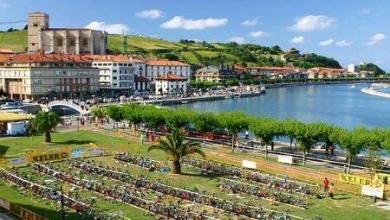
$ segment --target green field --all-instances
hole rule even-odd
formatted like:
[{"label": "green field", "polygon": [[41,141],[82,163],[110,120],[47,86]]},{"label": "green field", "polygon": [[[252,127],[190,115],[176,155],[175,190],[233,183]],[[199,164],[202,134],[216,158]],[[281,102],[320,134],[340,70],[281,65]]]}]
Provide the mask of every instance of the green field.
[{"label": "green field", "polygon": [[27,31],[23,30],[24,31],[5,32],[1,32],[0,35],[0,48],[7,48],[11,49],[16,52],[22,52],[26,51],[27,45]]},{"label": "green field", "polygon": [[[374,206],[372,199],[341,192],[336,193],[336,199],[332,200],[328,198],[319,200],[315,198],[309,202],[309,209],[305,210],[294,208],[280,204],[276,206],[249,196],[241,198],[223,193],[217,188],[218,178],[213,178],[199,175],[199,170],[192,168],[184,168],[184,175],[176,176],[158,173],[149,173],[140,168],[131,166],[126,168],[130,170],[133,175],[143,174],[152,179],[159,179],[174,186],[191,189],[197,188],[201,190],[207,190],[208,193],[215,193],[219,197],[234,201],[243,202],[248,202],[256,204],[263,205],[268,208],[283,211],[287,209],[292,214],[309,218],[319,215],[324,219],[390,219],[390,213]],[[42,151],[52,151],[64,146],[73,147],[83,145],[87,145],[92,142],[112,152],[125,151],[140,155],[146,155],[154,159],[162,161],[169,160],[166,155],[158,151],[147,153],[147,146],[140,147],[139,139],[128,135],[124,135],[116,137],[106,132],[92,133],[89,131],[81,131],[79,132],[66,132],[53,134],[53,144],[44,144],[42,136],[11,138],[4,138],[0,146],[0,151],[2,155],[6,157],[24,152],[27,149],[36,149]],[[20,204],[40,214],[47,216],[51,219],[58,219],[58,214],[52,206],[33,198],[24,196],[16,192],[14,188],[2,182],[0,184],[0,196],[15,203]],[[126,209],[126,206],[121,204],[117,205],[101,200],[98,201],[98,207],[107,210],[114,210],[113,207],[117,206],[116,210]],[[125,215],[133,219],[143,219],[149,217],[144,215],[137,209],[128,207]],[[109,166],[119,166],[109,157],[93,158]]]}]

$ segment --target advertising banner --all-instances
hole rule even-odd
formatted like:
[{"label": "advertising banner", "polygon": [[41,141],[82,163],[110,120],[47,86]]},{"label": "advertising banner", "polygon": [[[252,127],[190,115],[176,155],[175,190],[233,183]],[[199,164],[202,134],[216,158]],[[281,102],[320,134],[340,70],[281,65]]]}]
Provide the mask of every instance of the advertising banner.
[{"label": "advertising banner", "polygon": [[83,157],[83,147],[78,147],[74,148],[71,152],[71,158],[74,159]]},{"label": "advertising banner", "polygon": [[360,185],[372,185],[371,179],[363,177],[355,175],[352,175],[343,173],[339,173],[338,176],[338,181],[347,183],[351,184]]},{"label": "advertising banner", "polygon": [[242,167],[253,169],[256,169],[257,167],[257,166],[256,162],[247,160],[242,160]]},{"label": "advertising banner", "polygon": [[284,155],[278,155],[278,162],[282,163],[293,164],[293,158],[292,156]]},{"label": "advertising banner", "polygon": [[101,148],[90,148],[86,150],[86,152],[85,156],[90,157],[102,156],[104,154],[104,150]]},{"label": "advertising banner", "polygon": [[378,198],[383,198],[384,192],[382,188],[373,187],[368,185],[363,185],[361,191],[362,195],[370,196]]},{"label": "advertising banner", "polygon": [[24,156],[20,156],[22,157],[17,157],[8,159],[8,163],[11,167],[15,167],[26,166],[28,163],[27,158]]}]

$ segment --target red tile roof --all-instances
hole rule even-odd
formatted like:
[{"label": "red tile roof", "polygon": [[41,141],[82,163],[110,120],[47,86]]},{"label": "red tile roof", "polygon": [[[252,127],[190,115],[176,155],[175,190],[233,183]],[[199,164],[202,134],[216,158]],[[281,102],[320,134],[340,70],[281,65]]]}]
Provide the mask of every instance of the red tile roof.
[{"label": "red tile roof", "polygon": [[150,60],[146,62],[146,65],[155,66],[188,66],[190,65],[179,61],[160,60]]},{"label": "red tile roof", "polygon": [[156,80],[161,80],[176,81],[186,81],[187,79],[183,77],[178,76],[174,74],[164,74],[164,75],[157,77]]},{"label": "red tile roof", "polygon": [[151,81],[147,78],[142,76],[137,76],[137,74],[134,78],[134,81],[137,82],[146,82],[146,83]]},{"label": "red tile roof", "polygon": [[0,54],[13,54],[14,52],[14,51],[8,48],[0,48]]},{"label": "red tile roof", "polygon": [[308,72],[322,74],[339,75],[345,72],[346,72],[346,70],[341,68],[342,69],[334,68],[328,68],[318,67],[314,67],[316,68],[312,68],[308,70]]},{"label": "red tile roof", "polygon": [[59,54],[47,54],[39,52],[38,53],[30,54],[17,54],[9,57],[8,62],[9,63],[13,64],[30,63],[90,63],[90,60],[85,57],[81,55],[77,55]]}]

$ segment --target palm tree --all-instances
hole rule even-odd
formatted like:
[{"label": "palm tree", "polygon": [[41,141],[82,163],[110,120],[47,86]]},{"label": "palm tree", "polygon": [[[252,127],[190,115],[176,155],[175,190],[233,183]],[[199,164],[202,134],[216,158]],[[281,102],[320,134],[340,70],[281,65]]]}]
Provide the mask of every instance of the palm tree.
[{"label": "palm tree", "polygon": [[205,158],[205,153],[201,149],[200,143],[193,141],[185,141],[185,135],[183,131],[179,129],[175,129],[171,134],[167,135],[163,138],[160,139],[158,144],[153,145],[148,148],[149,152],[153,150],[159,150],[163,151],[168,154],[173,158],[173,174],[181,174],[181,160],[184,156],[196,153]]},{"label": "palm tree", "polygon": [[64,123],[62,119],[58,114],[53,111],[48,111],[46,112],[39,112],[36,116],[32,121],[32,127],[33,127],[35,131],[39,132],[44,133],[46,142],[49,143],[51,142],[51,133],[56,126],[60,123]]}]

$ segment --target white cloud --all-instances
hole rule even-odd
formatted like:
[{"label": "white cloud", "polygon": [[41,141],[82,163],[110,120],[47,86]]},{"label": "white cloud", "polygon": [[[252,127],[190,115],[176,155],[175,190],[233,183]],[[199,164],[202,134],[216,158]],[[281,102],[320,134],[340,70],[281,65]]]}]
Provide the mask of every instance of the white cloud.
[{"label": "white cloud", "polygon": [[367,15],[371,14],[372,11],[369,9],[363,9],[359,11],[356,13],[359,15]]},{"label": "white cloud", "polygon": [[235,42],[239,44],[241,44],[245,43],[245,39],[242,37],[238,36],[234,36],[232,37],[231,37],[226,41],[231,42]]},{"label": "white cloud", "polygon": [[319,42],[319,46],[328,46],[334,43],[334,40],[333,39],[330,39],[326,40]]},{"label": "white cloud", "polygon": [[187,19],[182,16],[176,16],[174,17],[168,21],[164,22],[161,26],[162,28],[171,29],[175,29],[196,30],[203,30],[209,28],[223,26],[227,24],[228,23],[228,19],[224,18],[209,18],[193,20],[194,19]]},{"label": "white cloud", "polygon": [[352,41],[342,40],[335,42],[336,45],[342,47],[346,47],[351,45],[354,43]]},{"label": "white cloud", "polygon": [[305,40],[303,36],[296,36],[298,37],[294,37],[293,40],[292,38],[290,42],[294,44],[299,44],[304,43]]},{"label": "white cloud", "polygon": [[374,45],[379,43],[385,39],[386,39],[386,35],[385,35],[382,33],[378,33],[376,34],[371,37],[370,37],[369,41],[366,42],[367,45]]},{"label": "white cloud", "polygon": [[122,31],[127,32],[129,30],[128,26],[124,24],[108,24],[104,22],[94,21],[85,26],[85,28],[87,28],[97,30],[105,31],[111,34],[121,34],[124,32]]},{"label": "white cloud", "polygon": [[262,37],[266,35],[266,33],[262,31],[257,31],[253,32],[250,32],[249,35],[250,36],[254,38],[258,38]]},{"label": "white cloud", "polygon": [[160,10],[154,9],[150,9],[152,10],[146,10],[136,13],[137,18],[138,17],[151,19],[155,19],[159,18],[163,16],[163,12]]},{"label": "white cloud", "polygon": [[246,26],[254,26],[258,24],[258,19],[256,16],[256,18],[249,20],[244,20],[241,24],[241,25]]},{"label": "white cloud", "polygon": [[291,28],[292,30],[300,32],[308,32],[326,29],[330,27],[334,24],[336,20],[333,18],[323,15],[309,15],[307,16],[298,18],[295,23]]}]

